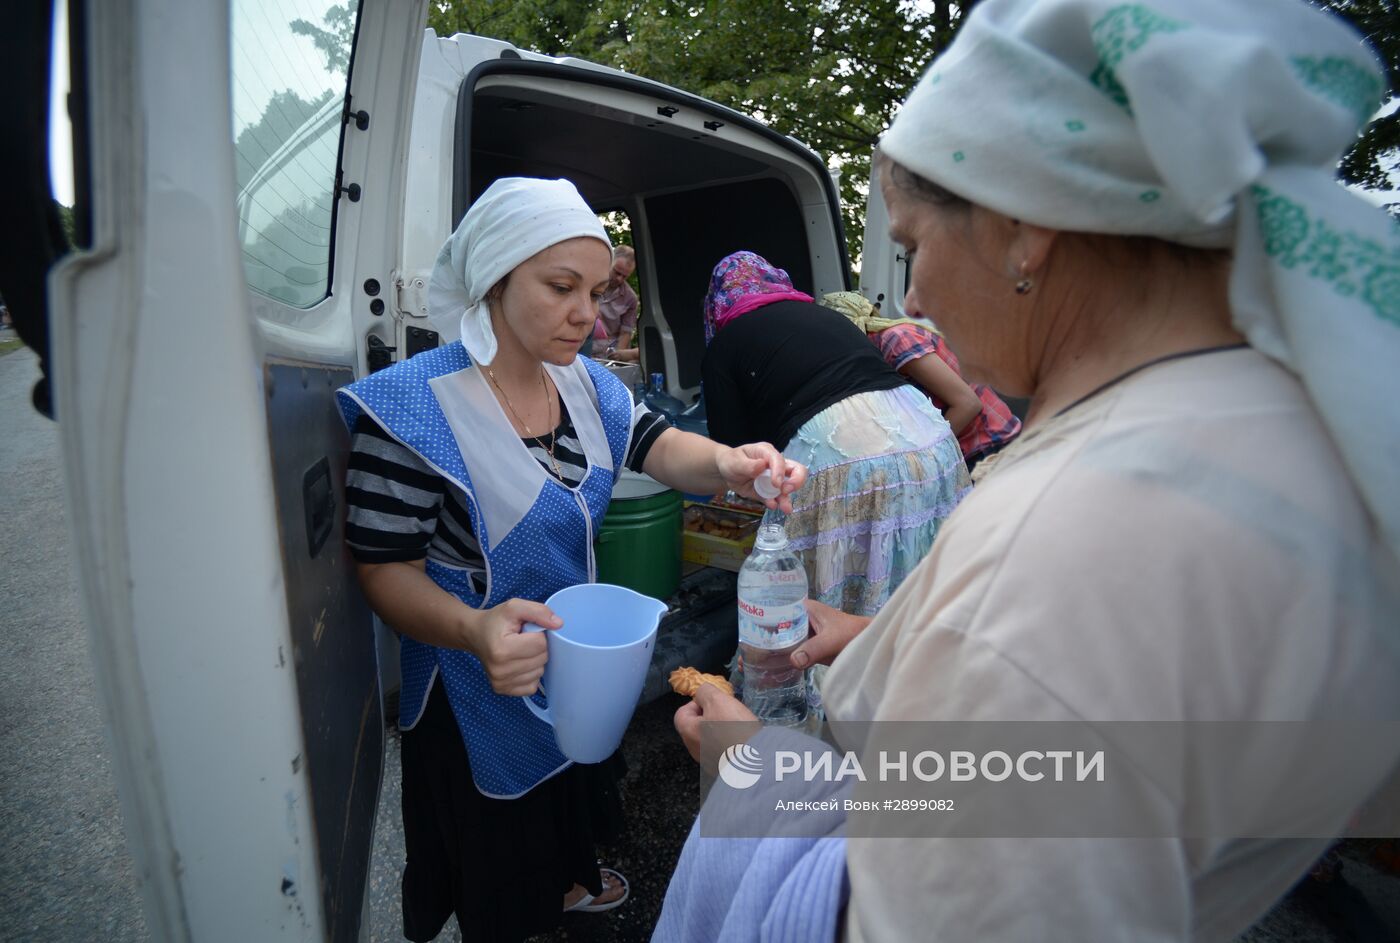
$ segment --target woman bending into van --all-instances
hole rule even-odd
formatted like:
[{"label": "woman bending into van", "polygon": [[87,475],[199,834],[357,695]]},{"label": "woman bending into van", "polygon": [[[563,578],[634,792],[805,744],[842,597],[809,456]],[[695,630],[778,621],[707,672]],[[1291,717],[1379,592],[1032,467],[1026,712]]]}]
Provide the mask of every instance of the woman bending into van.
[{"label": "woman bending into van", "polygon": [[941,525],[969,489],[968,475],[952,428],[922,393],[907,384],[844,317],[795,290],[786,272],[752,252],[740,251],[723,258],[714,268],[704,307],[707,349],[702,368],[710,436],[723,444],[765,440],[810,469],[811,477],[784,523],[791,546],[805,565],[811,598],[851,614],[873,615],[928,551]]},{"label": "woman bending into van", "polygon": [[872,303],[857,291],[847,291],[825,294],[821,303],[843,314],[861,329],[878,348],[886,362],[925,391],[953,428],[970,473],[982,461],[1004,448],[1021,431],[1021,423],[1002,399],[987,385],[969,385],[963,378],[958,360],[939,333],[927,323],[910,318],[882,318]]},{"label": "woman bending into van", "polygon": [[[876,166],[893,236],[913,259],[907,309],[938,311],[939,325],[969,371],[1031,401],[1023,434],[998,455],[917,571],[834,659],[822,695],[842,749],[863,749],[867,772],[906,721],[1061,721],[1110,750],[1095,810],[1128,815],[1084,818],[1083,790],[977,784],[946,816],[847,821],[847,832],[808,849],[832,868],[807,868],[789,845],[780,876],[762,842],[690,837],[654,940],[712,939],[715,927],[804,927],[803,938],[875,943],[909,940],[1234,940],[1288,890],[1400,762],[1400,594],[1400,371],[1400,235],[1383,213],[1336,184],[1336,165],[1386,88],[1374,54],[1334,16],[1298,0],[983,0],[913,91],[883,140]],[[748,720],[744,706],[705,685],[676,721],[692,748],[702,720]],[[974,756],[1027,744],[979,722],[984,739],[960,743]],[[716,786],[701,817],[757,794]],[[767,756],[776,732],[762,731],[751,745]],[[771,906],[749,907],[766,886],[778,889]],[[943,748],[935,732],[909,750]],[[946,777],[918,797],[948,795]]]},{"label": "woman bending into van", "polygon": [[592,542],[624,465],[684,491],[751,490],[755,476],[790,477],[774,507],[786,507],[807,473],[766,444],[724,447],[674,428],[638,404],[612,374],[575,354],[594,324],[611,265],[610,244],[597,218],[568,181],[510,178],[496,181],[477,200],[438,256],[430,285],[429,310],[448,343],[342,388],[339,404],[354,435],[347,484],[347,538],[370,606],[401,635],[403,810],[407,857],[402,886],[405,936],[414,941],[434,939],[452,914],[468,939],[512,941],[555,927],[565,911],[602,911],[619,905],[628,893],[622,875],[599,867],[594,847],[615,832],[621,817],[615,785],[621,757],[593,766],[573,764],[559,752],[550,727],[526,710],[521,698],[535,693],[548,654],[542,633],[521,633],[523,624],[562,625],[542,601],[561,588],[595,579]]}]

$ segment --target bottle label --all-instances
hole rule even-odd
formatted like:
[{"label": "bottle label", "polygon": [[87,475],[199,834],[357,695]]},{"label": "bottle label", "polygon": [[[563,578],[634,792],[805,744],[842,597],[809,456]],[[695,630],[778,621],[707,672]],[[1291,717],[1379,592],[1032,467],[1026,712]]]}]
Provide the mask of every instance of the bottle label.
[{"label": "bottle label", "polygon": [[801,602],[791,605],[766,607],[753,605],[741,599],[738,604],[738,631],[740,643],[755,648],[772,650],[792,647],[806,640],[808,632],[808,620],[805,605]]}]

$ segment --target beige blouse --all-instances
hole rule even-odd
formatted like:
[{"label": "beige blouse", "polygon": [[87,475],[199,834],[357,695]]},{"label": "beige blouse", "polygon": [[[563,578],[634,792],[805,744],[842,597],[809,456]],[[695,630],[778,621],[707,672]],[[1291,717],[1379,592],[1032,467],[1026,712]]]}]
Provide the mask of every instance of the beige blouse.
[{"label": "beige blouse", "polygon": [[[830,716],[843,720],[1302,720],[1331,717],[1400,718],[1400,580],[1318,419],[1294,377],[1257,352],[1243,348],[1151,366],[1025,435],[1000,454],[975,491],[948,520],[929,556],[832,667],[822,691]],[[852,894],[844,931],[850,940],[1230,940],[1263,914],[1325,847],[1325,841],[1134,839],[851,839],[847,848]],[[1400,756],[1398,741],[1340,771],[1314,801],[1336,830]],[[1215,785],[1206,773],[1186,787],[1182,808],[1160,810],[1161,815],[1210,814]]]}]

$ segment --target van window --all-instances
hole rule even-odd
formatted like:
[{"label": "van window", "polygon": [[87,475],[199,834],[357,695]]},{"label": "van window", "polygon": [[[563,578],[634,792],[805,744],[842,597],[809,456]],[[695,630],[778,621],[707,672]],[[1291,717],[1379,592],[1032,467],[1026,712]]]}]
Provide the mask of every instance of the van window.
[{"label": "van window", "polygon": [[341,4],[318,0],[235,0],[231,3],[233,128],[241,246],[246,280],[251,289],[296,307],[310,307],[329,294],[333,228],[344,99],[359,4],[351,0]]}]

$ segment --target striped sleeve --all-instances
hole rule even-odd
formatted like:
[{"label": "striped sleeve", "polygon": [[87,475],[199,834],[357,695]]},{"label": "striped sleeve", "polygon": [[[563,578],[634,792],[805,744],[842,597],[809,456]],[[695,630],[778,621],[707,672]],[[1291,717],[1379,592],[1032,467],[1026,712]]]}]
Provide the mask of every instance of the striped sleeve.
[{"label": "striped sleeve", "polygon": [[370,417],[362,414],[353,429],[346,483],[347,518],[346,541],[357,562],[372,563],[419,560],[425,558],[434,536],[445,493],[444,482],[420,457],[394,439]]},{"label": "striped sleeve", "polygon": [[671,425],[662,413],[652,411],[642,402],[638,401],[634,406],[632,421],[632,435],[625,461],[626,466],[634,472],[641,473],[647,456],[658,437]]}]

